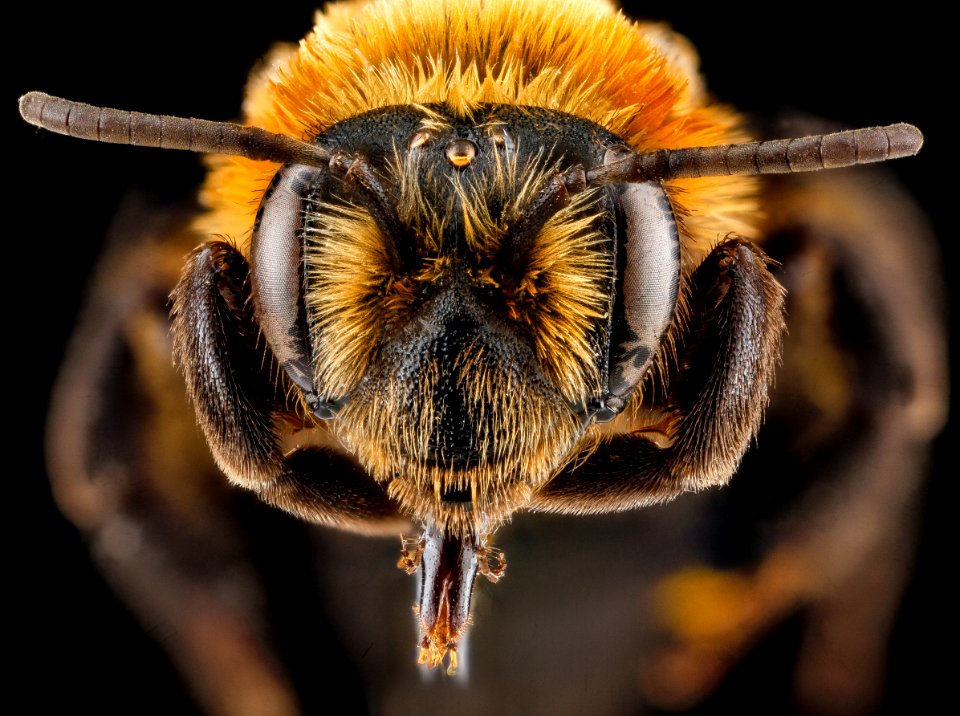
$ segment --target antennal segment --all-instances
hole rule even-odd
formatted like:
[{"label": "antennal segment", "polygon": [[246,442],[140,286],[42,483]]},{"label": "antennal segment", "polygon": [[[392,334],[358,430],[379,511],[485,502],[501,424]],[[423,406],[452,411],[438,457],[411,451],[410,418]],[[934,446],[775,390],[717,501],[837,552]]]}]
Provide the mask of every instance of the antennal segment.
[{"label": "antennal segment", "polygon": [[73,137],[110,143],[183,150],[205,153],[236,155],[251,159],[316,166],[328,166],[332,155],[326,150],[295,138],[233,123],[134,112],[100,107],[59,98],[40,92],[30,92],[19,98],[19,109],[24,121],[44,129]]},{"label": "antennal segment", "polygon": [[850,130],[829,134],[758,142],[678,149],[663,149],[646,153],[635,153],[618,162],[587,171],[587,182],[591,185],[719,176],[746,176],[803,172],[837,168],[901,158],[915,155],[923,145],[923,134],[911,124],[901,123],[885,126]]}]

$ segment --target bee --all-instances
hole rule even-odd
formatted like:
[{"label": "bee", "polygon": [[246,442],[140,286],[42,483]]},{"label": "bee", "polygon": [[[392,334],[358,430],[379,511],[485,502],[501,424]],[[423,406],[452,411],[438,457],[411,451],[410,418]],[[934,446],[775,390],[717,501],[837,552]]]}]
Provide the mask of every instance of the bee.
[{"label": "bee", "polygon": [[[196,231],[229,239],[204,240],[185,267],[174,261],[174,348],[205,438],[222,472],[271,503],[309,520],[366,532],[423,530],[405,544],[400,563],[420,577],[417,644],[422,662],[455,670],[478,573],[497,580],[506,564],[492,546],[496,529],[522,511],[602,512],[631,508],[729,480],[760,423],[781,342],[783,293],[758,244],[738,237],[760,234],[754,179],[689,179],[662,171],[702,172],[709,153],[693,153],[693,168],[647,150],[747,141],[736,114],[713,104],[697,106],[679,122],[691,133],[675,143],[653,138],[650,126],[628,133],[641,108],[655,114],[657,92],[691,103],[697,80],[684,65],[683,86],[657,85],[627,108],[603,106],[567,73],[534,99],[491,102],[463,97],[470,74],[457,74],[441,94],[390,99],[387,72],[343,106],[311,99],[301,115],[285,106],[262,127],[293,120],[280,136],[309,139],[291,150],[273,145],[255,161],[218,159],[204,191],[209,207]],[[101,528],[100,544],[117,560],[137,532],[148,553],[150,524],[128,505]],[[23,112],[49,128],[89,131],[84,107],[30,95]],[[769,161],[818,163],[821,145],[850,147],[851,135],[794,144],[819,151],[788,156],[786,145],[768,144]],[[125,319],[126,344],[136,366],[150,353],[156,326]],[[859,146],[902,145],[906,154],[918,148],[912,129],[860,134]],[[685,47],[647,27],[642,40],[655,47],[657,61],[690,62]],[[183,439],[172,428],[167,436],[153,430],[156,465],[182,450]],[[152,229],[182,255],[194,237],[174,222]],[[427,38],[430,48],[453,36],[484,47],[485,37],[441,25]],[[404,5],[366,11],[394,13],[368,25],[403,31]],[[724,152],[741,156],[740,168],[765,162],[750,145]],[[163,497],[175,506],[203,504],[170,485]],[[147,126],[105,114],[127,136]],[[574,6],[567,21],[571,29],[589,8]],[[625,32],[628,25],[603,8],[605,21]],[[546,47],[536,46],[535,59],[554,67]],[[354,77],[361,69],[337,66],[336,78]],[[303,81],[285,64],[276,76]],[[537,25],[513,20],[535,39]],[[286,86],[285,98],[312,96]],[[494,2],[486,11],[514,12]],[[502,17],[490,26],[512,26]]]}]

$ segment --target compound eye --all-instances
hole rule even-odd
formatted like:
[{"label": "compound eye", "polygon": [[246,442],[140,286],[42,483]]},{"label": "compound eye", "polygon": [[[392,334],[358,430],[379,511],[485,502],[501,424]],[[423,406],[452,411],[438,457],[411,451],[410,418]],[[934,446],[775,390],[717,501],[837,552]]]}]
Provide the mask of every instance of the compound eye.
[{"label": "compound eye", "polygon": [[318,180],[323,169],[298,165],[283,165],[264,195],[257,217],[252,238],[251,255],[252,292],[257,320],[276,359],[319,419],[331,419],[341,402],[318,397],[314,384],[304,318],[302,274],[304,201],[309,190]]},{"label": "compound eye", "polygon": [[659,349],[660,343],[671,323],[677,303],[680,272],[680,248],[678,230],[672,206],[662,186],[656,182],[626,184],[619,191],[618,201],[624,229],[622,247],[625,257],[621,294],[622,298],[615,310],[609,360],[608,391],[604,401],[606,414],[597,416],[598,421],[612,418],[621,411],[632,393],[646,375]]}]

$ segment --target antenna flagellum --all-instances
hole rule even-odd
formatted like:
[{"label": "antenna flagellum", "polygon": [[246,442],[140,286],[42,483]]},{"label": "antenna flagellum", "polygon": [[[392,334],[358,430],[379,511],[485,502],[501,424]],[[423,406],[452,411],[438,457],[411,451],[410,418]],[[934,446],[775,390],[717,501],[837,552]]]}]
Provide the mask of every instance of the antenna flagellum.
[{"label": "antenna flagellum", "polygon": [[250,159],[320,166],[328,165],[332,155],[324,149],[292,137],[234,123],[133,112],[96,106],[64,99],[39,92],[29,92],[19,99],[19,109],[24,120],[46,130],[78,138],[110,143],[183,150],[204,153],[239,155]]}]

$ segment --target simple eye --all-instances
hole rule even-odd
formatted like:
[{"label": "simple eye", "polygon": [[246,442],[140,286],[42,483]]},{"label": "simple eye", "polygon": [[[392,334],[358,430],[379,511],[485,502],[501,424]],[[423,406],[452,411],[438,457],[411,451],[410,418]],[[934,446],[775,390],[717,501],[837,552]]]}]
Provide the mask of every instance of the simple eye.
[{"label": "simple eye", "polygon": [[515,149],[515,143],[513,137],[501,126],[495,126],[490,129],[488,133],[490,140],[496,149],[508,153],[513,153]]},{"label": "simple eye", "polygon": [[445,153],[449,163],[460,170],[470,165],[476,157],[477,153],[477,147],[475,143],[468,139],[458,139],[451,142],[447,147]]},{"label": "simple eye", "polygon": [[411,150],[418,149],[426,145],[432,140],[432,136],[429,131],[420,129],[412,134],[408,142],[408,148]]}]

